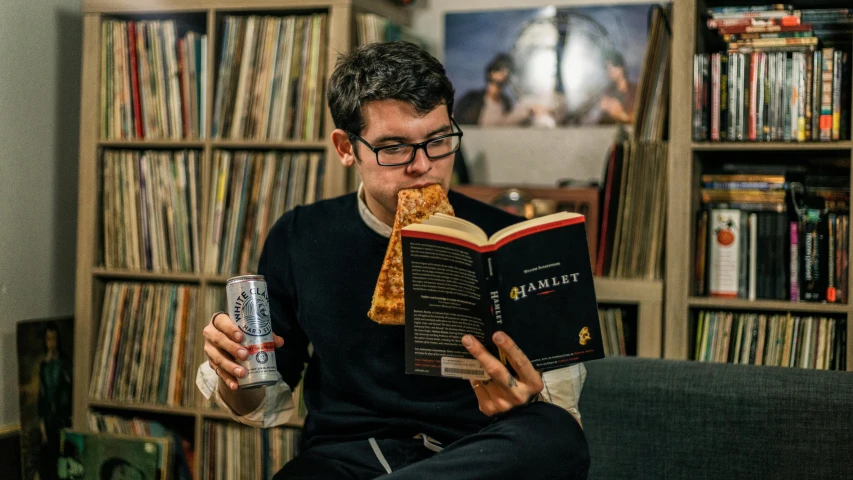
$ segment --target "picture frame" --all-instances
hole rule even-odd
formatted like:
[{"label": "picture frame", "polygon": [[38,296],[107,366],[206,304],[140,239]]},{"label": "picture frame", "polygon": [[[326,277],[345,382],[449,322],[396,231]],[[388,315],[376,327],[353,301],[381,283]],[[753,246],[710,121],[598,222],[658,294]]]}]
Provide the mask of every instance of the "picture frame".
[{"label": "picture frame", "polygon": [[70,316],[24,320],[16,324],[16,339],[18,370],[21,472],[23,480],[50,480],[56,478],[56,465],[60,450],[61,430],[72,425],[73,394],[74,318]]},{"label": "picture frame", "polygon": [[58,465],[58,478],[64,480],[105,479],[170,480],[170,464],[171,438],[102,433],[83,432],[66,429],[62,433],[62,447]]}]

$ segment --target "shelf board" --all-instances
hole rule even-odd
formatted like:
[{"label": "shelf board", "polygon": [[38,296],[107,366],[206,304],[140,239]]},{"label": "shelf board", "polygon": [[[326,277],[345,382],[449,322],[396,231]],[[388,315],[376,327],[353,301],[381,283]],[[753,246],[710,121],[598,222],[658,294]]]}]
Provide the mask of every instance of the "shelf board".
[{"label": "shelf board", "polygon": [[182,273],[156,272],[133,270],[122,270],[103,268],[95,268],[91,271],[94,276],[99,278],[122,279],[133,280],[178,282],[197,283],[200,281],[200,275],[192,273]]},{"label": "shelf board", "polygon": [[311,141],[298,140],[282,141],[254,140],[213,140],[211,144],[215,148],[240,149],[278,149],[301,150],[315,150],[324,149],[328,146],[325,140]]},{"label": "shelf board", "polygon": [[90,408],[102,408],[119,410],[162,413],[183,416],[195,416],[197,412],[196,408],[180,406],[172,406],[156,404],[147,404],[126,402],[122,401],[102,400],[89,400],[88,404]]},{"label": "shelf board", "polygon": [[850,150],[853,148],[853,142],[849,141],[835,141],[833,142],[702,142],[692,143],[691,146],[694,151],[764,151],[768,150],[785,151],[822,151],[833,150],[837,151]]},{"label": "shelf board", "polygon": [[[202,408],[201,412],[201,416],[206,419],[215,420],[232,420],[230,416],[225,412],[221,410],[212,409],[206,408]],[[295,422],[288,422],[281,426],[292,428],[303,428],[304,424],[304,421],[300,420]]]},{"label": "shelf board", "polygon": [[851,306],[846,304],[834,304],[811,302],[794,302],[775,300],[755,300],[735,299],[704,297],[689,297],[688,304],[691,307],[699,307],[721,309],[748,310],[763,310],[785,312],[789,311],[794,312],[801,312],[831,314],[846,313],[851,311]]},{"label": "shelf board", "polygon": [[200,149],[204,148],[205,144],[205,140],[197,140],[183,139],[179,140],[164,139],[160,140],[102,140],[98,141],[98,146],[108,148],[135,148],[140,149],[163,148],[177,148]]},{"label": "shelf board", "polygon": [[238,275],[228,275],[208,274],[205,278],[208,283],[213,284],[218,284],[225,285],[228,279],[232,277]]},{"label": "shelf board", "polygon": [[648,301],[663,302],[663,282],[658,280],[626,279],[594,276],[596,294],[596,298],[599,302],[626,303],[638,303],[641,301]]}]

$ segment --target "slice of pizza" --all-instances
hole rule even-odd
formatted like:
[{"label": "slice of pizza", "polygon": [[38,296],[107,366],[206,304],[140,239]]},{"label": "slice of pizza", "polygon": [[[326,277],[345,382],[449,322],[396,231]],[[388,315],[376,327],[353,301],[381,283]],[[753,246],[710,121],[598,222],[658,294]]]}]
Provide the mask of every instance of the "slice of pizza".
[{"label": "slice of pizza", "polygon": [[443,188],[436,183],[427,187],[416,189],[406,189],[399,191],[396,215],[389,243],[376,285],[368,317],[377,323],[401,325],[405,322],[401,229],[413,223],[420,223],[431,215],[437,213],[455,215]]}]

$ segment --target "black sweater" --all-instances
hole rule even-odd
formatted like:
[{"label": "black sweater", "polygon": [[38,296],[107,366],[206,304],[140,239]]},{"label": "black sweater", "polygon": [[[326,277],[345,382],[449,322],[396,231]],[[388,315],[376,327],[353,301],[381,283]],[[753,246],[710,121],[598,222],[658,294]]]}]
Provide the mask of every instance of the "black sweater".
[{"label": "black sweater", "polygon": [[[285,382],[293,387],[299,382],[304,363],[308,363],[304,381],[304,397],[309,413],[303,433],[306,447],[328,442],[375,437],[410,437],[418,433],[425,433],[446,444],[481,429],[490,419],[481,413],[468,381],[405,374],[404,326],[378,325],[367,317],[375,285],[389,241],[369,228],[359,215],[356,194],[350,194],[292,210],[282,216],[270,230],[260,261],[259,270],[267,279],[274,332],[284,338],[284,347],[276,350],[277,366]],[[451,191],[449,198],[457,216],[476,223],[489,235],[504,227],[517,222],[520,218]],[[313,345],[313,356],[308,357],[308,342]]]}]

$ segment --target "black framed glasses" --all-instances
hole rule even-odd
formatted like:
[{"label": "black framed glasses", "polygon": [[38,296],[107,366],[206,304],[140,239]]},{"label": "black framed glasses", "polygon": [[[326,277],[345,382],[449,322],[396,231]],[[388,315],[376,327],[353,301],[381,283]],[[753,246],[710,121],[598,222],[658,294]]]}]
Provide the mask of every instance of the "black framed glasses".
[{"label": "black framed glasses", "polygon": [[395,144],[378,147],[374,147],[361,137],[351,132],[347,132],[350,137],[357,139],[366,145],[376,156],[377,163],[381,166],[401,166],[413,162],[418,149],[423,149],[430,160],[435,160],[444,158],[457,152],[461,144],[462,131],[451,116],[452,127],[456,130],[449,134],[442,135],[416,144]]}]

